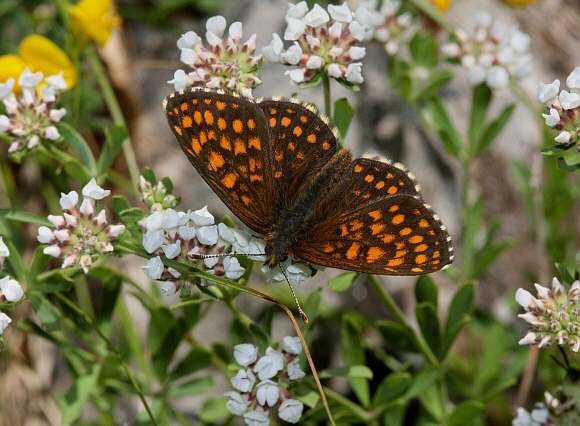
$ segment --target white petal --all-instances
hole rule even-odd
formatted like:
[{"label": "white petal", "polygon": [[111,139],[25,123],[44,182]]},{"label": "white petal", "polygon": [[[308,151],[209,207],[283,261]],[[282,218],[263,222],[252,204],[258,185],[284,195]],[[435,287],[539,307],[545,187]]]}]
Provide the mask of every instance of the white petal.
[{"label": "white petal", "polygon": [[341,78],[342,76],[342,72],[340,66],[336,63],[332,63],[326,67],[326,71],[329,76],[335,78]]},{"label": "white petal", "polygon": [[94,209],[92,200],[88,198],[84,198],[79,209],[81,214],[85,216],[90,216],[94,214]]},{"label": "white petal", "polygon": [[223,36],[226,26],[226,20],[222,15],[218,15],[208,19],[206,23],[206,27],[207,31],[212,33],[219,37]]},{"label": "white petal", "polygon": [[361,73],[362,67],[362,63],[358,62],[354,63],[352,63],[348,65],[345,75],[346,80],[352,83],[358,84],[363,83],[364,80]]},{"label": "white petal", "polygon": [[289,76],[292,81],[296,83],[301,83],[304,79],[304,72],[300,69],[295,69],[291,70],[287,70],[284,74]]},{"label": "white petal", "polygon": [[559,143],[567,144],[570,143],[570,142],[572,138],[572,134],[568,131],[562,131],[555,137],[555,141]]},{"label": "white petal", "polygon": [[19,282],[7,276],[0,280],[0,290],[2,294],[6,299],[7,301],[12,302],[17,302],[21,300],[24,294]]},{"label": "white petal", "polygon": [[218,226],[218,233],[220,238],[226,242],[232,244],[234,243],[235,239],[233,228],[228,227],[226,224],[222,223],[218,223],[217,228]]},{"label": "white petal", "polygon": [[60,91],[68,89],[67,88],[67,84],[62,75],[62,70],[59,74],[46,77],[45,80],[48,85],[55,89]]},{"label": "white petal", "polygon": [[240,22],[235,22],[230,25],[229,30],[229,36],[233,39],[237,41],[241,39],[242,37],[242,23]]},{"label": "white petal", "polygon": [[288,3],[288,10],[286,14],[286,18],[302,19],[304,16],[308,11],[308,6],[305,0],[295,4]]},{"label": "white petal", "polygon": [[366,48],[355,46],[354,46],[349,49],[349,56],[350,56],[352,60],[357,60],[361,59],[365,56],[366,52]]},{"label": "white petal", "polygon": [[200,243],[204,245],[215,245],[218,240],[218,236],[217,225],[212,225],[210,226],[203,226],[198,229],[197,234],[197,238]]},{"label": "white petal", "polygon": [[[185,48],[181,50],[180,61],[189,66],[194,66],[199,57],[193,49]],[[183,80],[187,81],[186,76],[184,70],[177,70],[174,74],[174,80],[180,79],[178,80],[183,82]],[[179,71],[182,72],[178,74]]]},{"label": "white petal", "polygon": [[229,279],[237,279],[244,275],[246,269],[240,265],[238,260],[234,257],[226,257],[223,262],[226,277]]},{"label": "white petal", "polygon": [[527,310],[531,303],[533,298],[532,294],[528,291],[521,288],[518,288],[515,295],[516,302],[526,309]]},{"label": "white petal", "polygon": [[0,115],[0,133],[3,133],[7,131],[5,130],[8,130],[10,126],[10,119],[5,115]]},{"label": "white petal", "polygon": [[237,363],[243,366],[247,366],[255,362],[257,358],[258,352],[258,348],[253,345],[248,343],[240,344],[234,346],[234,357]]},{"label": "white petal", "polygon": [[563,109],[567,110],[577,108],[580,104],[580,94],[573,92],[571,93],[565,90],[562,90],[559,95],[559,99]]},{"label": "white petal", "polygon": [[78,194],[76,191],[72,191],[67,194],[61,193],[61,196],[59,201],[62,209],[67,210],[72,208],[76,206],[78,201]]},{"label": "white petal", "polygon": [[173,79],[168,81],[169,84],[173,84],[176,91],[180,91],[185,89],[187,86],[187,75],[184,70],[179,69],[175,71]]},{"label": "white petal", "polygon": [[306,373],[300,369],[300,362],[299,358],[295,358],[295,359],[287,364],[287,368],[288,378],[291,380],[298,380],[304,377],[305,377]]},{"label": "white petal", "polygon": [[290,423],[297,423],[300,419],[303,409],[303,403],[297,400],[293,399],[287,399],[279,405],[278,413],[279,417],[283,420]]},{"label": "white petal", "polygon": [[230,379],[231,386],[242,392],[247,393],[251,392],[254,386],[255,382],[255,377],[250,369],[245,370],[240,368],[235,376]]},{"label": "white petal", "polygon": [[10,317],[3,312],[0,312],[0,334],[4,333],[3,332],[7,327],[11,321],[12,321]]},{"label": "white petal", "polygon": [[539,81],[538,90],[538,97],[541,103],[545,103],[556,97],[559,91],[560,82],[557,78],[556,80],[549,84],[545,84]]},{"label": "white petal", "polygon": [[246,411],[248,404],[242,397],[238,392],[231,391],[224,393],[224,396],[228,396],[233,399],[231,399],[226,403],[226,407],[232,414],[237,415],[243,415]]},{"label": "white petal", "polygon": [[93,199],[98,200],[102,199],[107,196],[112,192],[109,190],[105,190],[96,184],[95,178],[92,178],[87,185],[84,186],[82,190],[82,195]]},{"label": "white petal", "polygon": [[558,124],[560,120],[560,116],[558,112],[555,108],[550,108],[549,114],[542,114],[542,115],[545,119],[546,125],[552,127]]},{"label": "white petal", "polygon": [[161,230],[162,226],[162,223],[164,215],[160,211],[156,211],[147,217],[145,221],[145,226],[146,230],[151,232]]},{"label": "white petal", "polygon": [[143,271],[149,278],[154,279],[160,279],[164,270],[164,266],[159,255],[150,259],[145,266],[142,266]]},{"label": "white petal", "polygon": [[65,114],[66,116],[66,108],[61,108],[59,109],[52,109],[49,114],[49,119],[50,117],[51,122],[56,123],[60,121]]},{"label": "white petal", "polygon": [[164,233],[161,229],[157,231],[147,231],[143,238],[143,247],[148,253],[152,253],[159,249],[162,245],[164,241]]},{"label": "white petal", "polygon": [[45,226],[41,226],[38,230],[38,234],[37,239],[41,244],[48,244],[52,243],[53,239],[55,238],[53,233],[51,229]]},{"label": "white petal", "polygon": [[475,86],[485,81],[486,77],[486,72],[485,68],[479,65],[474,65],[474,66],[468,69],[467,76],[468,81],[471,86]]},{"label": "white petal", "polygon": [[28,68],[26,68],[22,73],[19,78],[18,83],[21,87],[24,87],[33,89],[42,81],[43,77],[43,73],[39,71],[33,74]]},{"label": "white petal", "polygon": [[15,80],[12,77],[8,79],[4,83],[0,83],[0,99],[2,99],[12,93],[12,88],[13,90]]},{"label": "white petal", "polygon": [[262,53],[264,57],[267,61],[271,63],[275,63],[279,62],[281,53],[283,49],[283,43],[281,39],[278,35],[274,33],[273,38],[270,44],[262,49]]},{"label": "white petal", "polygon": [[257,384],[256,389],[256,397],[259,405],[265,406],[266,404],[271,407],[275,405],[278,401],[280,391],[277,385],[273,381],[269,380],[264,380]]},{"label": "white petal", "polygon": [[181,241],[179,240],[172,244],[164,244],[161,246],[165,255],[168,259],[173,259],[180,255],[181,253]]},{"label": "white petal", "polygon": [[267,415],[263,411],[253,410],[255,411],[250,411],[243,414],[242,416],[247,426],[269,426],[270,421]]},{"label": "white petal", "polygon": [[47,139],[52,140],[56,140],[60,138],[60,135],[57,128],[54,126],[49,126],[44,129],[44,137]]},{"label": "white petal", "polygon": [[201,40],[199,36],[194,32],[192,31],[188,31],[179,38],[177,42],[177,46],[180,50],[186,48],[193,49],[195,45],[199,43]]},{"label": "white petal", "polygon": [[300,61],[303,52],[300,46],[296,41],[294,44],[283,53],[281,54],[281,58],[289,64],[294,65],[298,64]]},{"label": "white petal", "polygon": [[323,61],[321,57],[314,55],[312,55],[308,60],[306,64],[306,68],[311,69],[318,69],[322,67],[323,65]]},{"label": "white petal", "polygon": [[192,226],[180,226],[178,230],[179,235],[183,240],[188,241],[193,239],[196,235],[196,228]]},{"label": "white petal", "polygon": [[287,18],[287,26],[284,33],[284,39],[292,41],[297,39],[305,32],[306,24],[302,20],[298,19],[291,18]]},{"label": "white petal", "polygon": [[214,224],[214,217],[208,211],[207,206],[204,206],[203,208],[195,211],[190,214],[191,219],[196,225],[201,226],[210,225]]},{"label": "white petal", "polygon": [[352,21],[352,13],[349,8],[347,3],[343,3],[339,6],[331,5],[333,4],[328,5],[328,11],[330,15],[335,21],[339,21],[348,23]]},{"label": "white petal", "polygon": [[[574,88],[580,88],[580,66],[574,69],[567,78],[566,81],[567,86],[571,89]],[[0,97],[1,99],[1,94]]]},{"label": "white petal", "polygon": [[486,82],[489,87],[493,89],[499,89],[503,88],[507,86],[509,82],[509,75],[507,71],[504,67],[500,66],[492,66],[489,70],[487,75]]},{"label": "white petal", "polygon": [[319,4],[315,4],[313,8],[304,16],[303,20],[305,24],[313,27],[317,27],[329,21],[330,17],[326,10],[323,9]]}]

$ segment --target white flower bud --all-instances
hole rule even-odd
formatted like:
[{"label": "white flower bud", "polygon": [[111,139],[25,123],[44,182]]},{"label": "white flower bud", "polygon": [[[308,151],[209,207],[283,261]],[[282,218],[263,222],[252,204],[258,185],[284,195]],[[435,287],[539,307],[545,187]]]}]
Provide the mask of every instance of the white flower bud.
[{"label": "white flower bud", "polygon": [[[335,21],[339,21],[343,22],[348,23],[352,21],[352,13],[349,8],[347,3],[343,3],[338,6],[330,4],[327,9],[330,15]],[[358,14],[357,17],[358,19]]]},{"label": "white flower bud", "polygon": [[221,37],[223,34],[227,24],[225,19],[222,15],[218,15],[208,19],[206,23],[206,30],[211,33],[215,34],[216,36]]},{"label": "white flower bud", "polygon": [[551,113],[547,114],[542,114],[542,115],[545,119],[546,125],[552,127],[556,125],[560,122],[560,116],[558,112],[555,108],[551,108],[549,112]]},{"label": "white flower bud", "polygon": [[276,63],[280,61],[280,56],[283,49],[283,43],[278,34],[273,33],[273,38],[270,44],[262,49],[262,53],[264,57],[268,62],[272,63]]},{"label": "white flower bud", "polygon": [[173,84],[176,91],[180,91],[185,89],[187,86],[187,76],[186,74],[183,70],[179,69],[175,71],[173,79],[168,81],[169,84]]},{"label": "white flower bud", "polygon": [[580,95],[574,92],[570,93],[565,90],[560,91],[559,99],[560,103],[563,109],[567,110],[577,108],[580,104]]},{"label": "white flower bud", "polygon": [[303,81],[304,79],[304,72],[300,69],[294,69],[292,70],[286,70],[284,74],[289,76],[291,80],[295,83],[299,83]]},{"label": "white flower bud", "polygon": [[322,67],[323,65],[323,61],[321,57],[315,55],[311,55],[306,64],[306,68],[311,69],[318,69]]},{"label": "white flower bud", "polygon": [[306,28],[306,24],[302,20],[298,19],[291,18],[287,18],[287,26],[284,33],[284,40],[294,41],[298,39],[304,32]]},{"label": "white flower bud", "polygon": [[248,343],[240,344],[234,346],[234,357],[237,363],[243,366],[247,366],[255,362],[257,358],[258,352],[258,348],[253,345]]},{"label": "white flower bud", "polygon": [[291,47],[287,49],[287,51],[281,54],[281,58],[289,64],[294,65],[298,64],[300,61],[303,52],[300,46],[296,41]]},{"label": "white flower bud", "polygon": [[217,225],[212,225],[210,226],[203,226],[198,229],[197,234],[197,238],[200,244],[205,245],[214,245],[217,243],[218,239]]},{"label": "white flower bud", "polygon": [[290,423],[297,423],[300,419],[303,409],[303,403],[297,400],[293,399],[286,399],[279,407],[278,412],[279,417],[283,420]]},{"label": "white flower bud", "polygon": [[192,31],[188,31],[179,38],[177,42],[177,47],[181,50],[185,48],[193,49],[201,40],[199,36],[194,32]]},{"label": "white flower bud", "polygon": [[568,131],[562,131],[555,137],[555,141],[559,143],[566,144],[570,143],[572,139],[572,134]]},{"label": "white flower bud", "polygon": [[60,202],[61,207],[63,210],[67,210],[71,209],[77,205],[78,199],[78,194],[76,191],[72,191],[67,194],[61,193]]},{"label": "white flower bud", "polygon": [[105,190],[96,184],[95,178],[93,178],[82,188],[82,195],[85,197],[91,198],[95,200],[99,200],[111,194],[111,190]]},{"label": "white flower bud", "polygon": [[199,226],[214,225],[214,217],[208,211],[207,206],[202,207],[204,208],[191,212],[190,217],[194,224]]},{"label": "white flower bud", "polygon": [[9,302],[17,302],[21,300],[24,294],[24,293],[20,285],[17,281],[7,276],[0,280],[0,291],[5,298]]},{"label": "white flower bud", "polygon": [[265,406],[266,404],[271,407],[275,405],[278,401],[280,391],[276,383],[270,380],[264,380],[256,385],[256,397],[259,405]]},{"label": "white flower bud", "polygon": [[326,71],[329,76],[333,78],[341,78],[342,76],[342,71],[339,64],[335,63],[331,63],[333,64],[329,64],[326,68]]},{"label": "white flower bud", "polygon": [[231,398],[226,404],[226,407],[232,414],[241,416],[247,411],[248,404],[239,393],[234,391],[224,393],[224,396],[227,396]]},{"label": "white flower bud", "polygon": [[241,277],[245,272],[245,268],[240,265],[238,260],[234,257],[226,257],[223,261],[224,268],[225,274],[228,279],[237,279]]},{"label": "white flower bud", "polygon": [[231,386],[242,392],[248,393],[252,391],[255,383],[255,377],[253,373],[252,373],[250,369],[245,370],[240,368],[235,376],[230,379]]}]

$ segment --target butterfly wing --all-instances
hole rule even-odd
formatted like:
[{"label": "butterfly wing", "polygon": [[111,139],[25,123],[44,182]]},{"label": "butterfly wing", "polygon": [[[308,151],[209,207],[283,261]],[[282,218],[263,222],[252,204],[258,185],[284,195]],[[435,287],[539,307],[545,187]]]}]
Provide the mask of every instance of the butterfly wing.
[{"label": "butterfly wing", "polygon": [[301,187],[307,182],[333,157],[337,150],[337,136],[324,119],[310,106],[293,99],[270,98],[258,101],[258,105],[266,115],[270,137],[272,156],[272,173],[274,178],[275,190],[286,207],[291,205],[292,201],[299,192]]},{"label": "butterfly wing", "polygon": [[361,158],[352,162],[334,189],[316,210],[310,221],[311,227],[289,250],[295,257],[317,264],[366,273],[394,275],[413,275],[429,273],[440,269],[452,261],[453,255],[450,237],[437,216],[421,198],[413,178],[402,166],[389,164],[370,159]]},{"label": "butterfly wing", "polygon": [[169,124],[178,142],[192,164],[205,181],[235,215],[253,230],[261,234],[266,234],[275,216],[275,204],[269,202],[274,188],[271,165],[271,154],[267,122],[263,112],[252,100],[230,94],[200,89],[188,89],[171,95],[163,102]]}]

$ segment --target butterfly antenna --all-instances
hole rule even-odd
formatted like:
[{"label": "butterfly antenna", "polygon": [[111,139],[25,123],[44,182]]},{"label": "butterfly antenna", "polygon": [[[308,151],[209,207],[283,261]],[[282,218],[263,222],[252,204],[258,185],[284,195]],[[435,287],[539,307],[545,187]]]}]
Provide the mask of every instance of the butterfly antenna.
[{"label": "butterfly antenna", "polygon": [[300,305],[296,295],[286,274],[286,273],[280,264],[277,266],[279,266],[287,282],[292,294],[302,321],[306,324],[310,323],[309,322],[307,315],[305,314]]}]

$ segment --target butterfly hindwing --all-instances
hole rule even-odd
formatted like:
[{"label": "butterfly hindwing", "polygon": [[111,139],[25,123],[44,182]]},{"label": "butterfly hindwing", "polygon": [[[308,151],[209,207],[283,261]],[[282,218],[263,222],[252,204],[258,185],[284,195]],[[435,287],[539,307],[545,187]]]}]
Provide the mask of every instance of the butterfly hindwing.
[{"label": "butterfly hindwing", "polygon": [[271,167],[270,146],[266,117],[252,100],[214,91],[188,89],[169,96],[166,100],[165,109],[170,126],[185,154],[201,176],[233,213],[249,227],[260,234],[266,234],[275,215],[274,206],[270,201],[274,192]]},{"label": "butterfly hindwing", "polygon": [[417,275],[436,271],[451,262],[453,256],[450,239],[444,227],[428,205],[419,196],[402,194],[389,196],[367,204],[355,210],[339,213],[316,223],[308,234],[303,236],[291,249],[292,254],[301,259],[317,264],[366,273],[397,275]]},{"label": "butterfly hindwing", "polygon": [[266,116],[270,137],[272,153],[272,171],[277,192],[280,193],[285,206],[289,206],[305,183],[310,181],[334,155],[337,150],[337,137],[324,119],[310,106],[291,99],[272,98],[258,101],[258,105],[263,111]]}]

